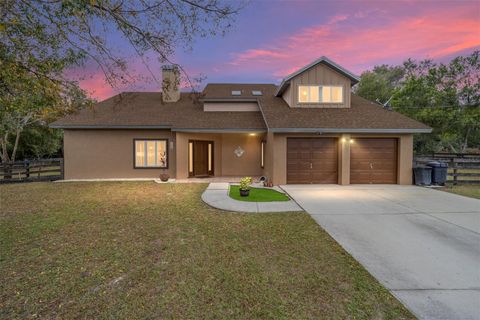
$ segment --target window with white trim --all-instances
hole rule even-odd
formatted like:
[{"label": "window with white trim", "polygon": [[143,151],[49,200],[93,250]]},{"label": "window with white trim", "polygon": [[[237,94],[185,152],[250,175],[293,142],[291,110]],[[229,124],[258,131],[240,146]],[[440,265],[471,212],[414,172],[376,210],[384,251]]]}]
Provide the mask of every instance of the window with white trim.
[{"label": "window with white trim", "polygon": [[321,86],[299,85],[298,88],[298,103],[343,103],[343,86]]},{"label": "window with white trim", "polygon": [[167,139],[134,139],[135,164],[135,168],[168,168],[168,160]]}]

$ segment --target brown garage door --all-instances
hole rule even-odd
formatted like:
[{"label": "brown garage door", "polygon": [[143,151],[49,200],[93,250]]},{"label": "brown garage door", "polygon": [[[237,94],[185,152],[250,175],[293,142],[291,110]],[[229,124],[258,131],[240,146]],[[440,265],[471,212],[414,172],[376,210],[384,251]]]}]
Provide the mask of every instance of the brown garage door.
[{"label": "brown garage door", "polygon": [[383,138],[357,138],[351,145],[351,154],[350,163],[351,167],[350,174],[350,183],[355,184],[393,184],[397,183],[397,139]]},{"label": "brown garage door", "polygon": [[337,139],[333,138],[287,138],[287,183],[292,184],[313,184],[315,183],[322,184],[338,183],[338,166]]}]

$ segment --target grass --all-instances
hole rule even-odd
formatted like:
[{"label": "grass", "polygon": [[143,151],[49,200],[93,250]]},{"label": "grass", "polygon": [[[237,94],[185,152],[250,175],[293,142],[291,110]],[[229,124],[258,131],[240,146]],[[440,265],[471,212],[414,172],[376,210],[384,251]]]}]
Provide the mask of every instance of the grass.
[{"label": "grass", "polygon": [[74,319],[314,319],[410,319],[414,318],[399,302],[305,213],[265,214],[244,214],[224,212],[211,208],[200,200],[205,184],[157,184],[149,182],[110,182],[106,183],[39,183],[0,185],[0,319]]},{"label": "grass", "polygon": [[448,185],[440,190],[445,191],[469,197],[480,199],[480,184],[474,185],[475,184],[469,185]]},{"label": "grass", "polygon": [[[458,169],[457,173],[473,173],[477,175],[475,176],[461,176],[457,177],[458,182],[459,181],[464,180],[480,180],[480,169]],[[447,180],[449,181],[453,181],[453,176],[448,176]],[[453,168],[449,168],[448,171],[448,173],[453,173]]]},{"label": "grass", "polygon": [[257,188],[250,188],[249,196],[245,197],[240,196],[239,187],[238,185],[230,185],[229,196],[236,200],[251,202],[260,202],[283,201],[290,201],[289,197],[284,194],[277,191],[271,189]]}]

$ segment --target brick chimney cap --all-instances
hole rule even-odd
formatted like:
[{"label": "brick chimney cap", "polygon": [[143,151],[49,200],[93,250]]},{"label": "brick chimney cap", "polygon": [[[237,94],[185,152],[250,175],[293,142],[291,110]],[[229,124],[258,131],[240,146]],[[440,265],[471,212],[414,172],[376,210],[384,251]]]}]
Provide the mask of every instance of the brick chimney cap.
[{"label": "brick chimney cap", "polygon": [[163,71],[171,71],[178,70],[178,66],[176,65],[163,65],[162,68]]}]

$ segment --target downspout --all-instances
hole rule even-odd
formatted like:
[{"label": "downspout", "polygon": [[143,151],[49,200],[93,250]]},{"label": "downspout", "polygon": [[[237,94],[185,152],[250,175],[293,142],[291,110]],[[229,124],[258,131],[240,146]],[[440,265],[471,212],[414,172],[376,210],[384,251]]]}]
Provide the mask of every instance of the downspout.
[{"label": "downspout", "polygon": [[274,140],[274,135],[270,128],[268,124],[260,99],[257,99],[257,102],[267,129],[267,135],[265,152],[264,163],[264,176],[266,176],[268,182],[273,182],[273,162],[274,144],[273,146]]}]

